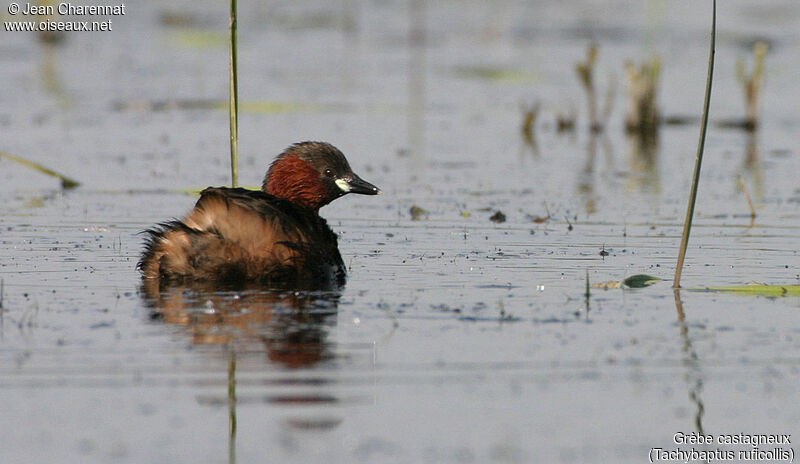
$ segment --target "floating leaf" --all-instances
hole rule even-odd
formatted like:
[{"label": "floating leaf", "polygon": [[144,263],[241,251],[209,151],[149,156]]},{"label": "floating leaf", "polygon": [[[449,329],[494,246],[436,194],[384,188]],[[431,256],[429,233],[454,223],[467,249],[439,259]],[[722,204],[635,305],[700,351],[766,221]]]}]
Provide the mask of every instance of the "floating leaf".
[{"label": "floating leaf", "polygon": [[800,285],[770,285],[759,283],[746,284],[748,285],[736,286],[691,288],[690,291],[702,291],[715,292],[732,293],[748,295],[774,297],[791,296],[800,296]]},{"label": "floating leaf", "polygon": [[623,281],[624,285],[630,288],[641,288],[649,286],[657,282],[665,280],[660,278],[644,274],[640,274],[629,277]]}]

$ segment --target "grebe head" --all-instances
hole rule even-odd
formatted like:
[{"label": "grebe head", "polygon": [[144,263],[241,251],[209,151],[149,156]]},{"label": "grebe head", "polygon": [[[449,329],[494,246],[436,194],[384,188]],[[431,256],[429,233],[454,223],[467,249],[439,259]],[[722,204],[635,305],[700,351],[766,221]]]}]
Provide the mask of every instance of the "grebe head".
[{"label": "grebe head", "polygon": [[262,186],[264,191],[277,197],[288,199],[294,203],[316,210],[336,199],[348,193],[371,195],[381,194],[381,190],[372,184],[363,180],[353,172],[341,151],[326,142],[300,142],[289,147],[273,161],[267,173]]}]

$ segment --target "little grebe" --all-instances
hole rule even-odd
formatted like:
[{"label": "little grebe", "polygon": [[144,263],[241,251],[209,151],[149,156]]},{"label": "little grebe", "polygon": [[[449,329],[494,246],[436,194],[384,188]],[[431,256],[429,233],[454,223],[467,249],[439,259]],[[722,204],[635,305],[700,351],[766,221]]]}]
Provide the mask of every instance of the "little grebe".
[{"label": "little grebe", "polygon": [[345,269],[337,244],[337,236],[317,213],[321,207],[348,193],[371,195],[381,194],[381,190],[353,173],[344,155],[331,144],[320,142],[300,142],[289,147],[273,161],[264,179],[261,192],[239,188],[211,187],[204,189],[193,210],[183,219],[164,223],[146,231],[146,247],[138,266],[145,279],[214,281],[234,284],[252,281],[274,284],[288,284],[296,282],[343,282]]}]

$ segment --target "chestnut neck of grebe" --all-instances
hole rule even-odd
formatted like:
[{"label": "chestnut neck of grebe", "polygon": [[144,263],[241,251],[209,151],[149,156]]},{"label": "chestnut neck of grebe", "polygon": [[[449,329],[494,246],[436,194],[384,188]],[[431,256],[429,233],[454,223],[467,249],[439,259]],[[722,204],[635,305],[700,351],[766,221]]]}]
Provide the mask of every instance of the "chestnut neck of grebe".
[{"label": "chestnut neck of grebe", "polygon": [[363,180],[353,172],[343,154],[332,145],[322,142],[303,142],[291,146],[275,159],[271,165],[264,180],[262,188],[265,192],[280,198],[286,199],[300,206],[317,211],[332,201],[348,193],[372,195],[380,194],[382,190]]},{"label": "chestnut neck of grebe", "polygon": [[329,197],[328,192],[323,183],[319,178],[319,174],[308,163],[294,156],[283,156],[272,165],[265,180],[262,188],[265,192],[280,198],[284,198],[298,205],[312,209],[316,211],[334,199]]}]

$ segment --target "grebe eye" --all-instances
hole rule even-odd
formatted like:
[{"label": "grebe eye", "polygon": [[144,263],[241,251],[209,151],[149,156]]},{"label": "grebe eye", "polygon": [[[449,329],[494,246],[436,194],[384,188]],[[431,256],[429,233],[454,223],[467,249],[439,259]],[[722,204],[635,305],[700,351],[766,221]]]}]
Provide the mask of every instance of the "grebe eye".
[{"label": "grebe eye", "polygon": [[334,174],[332,170],[331,169],[327,169],[324,171],[324,175],[329,178],[333,178],[334,176]]}]

